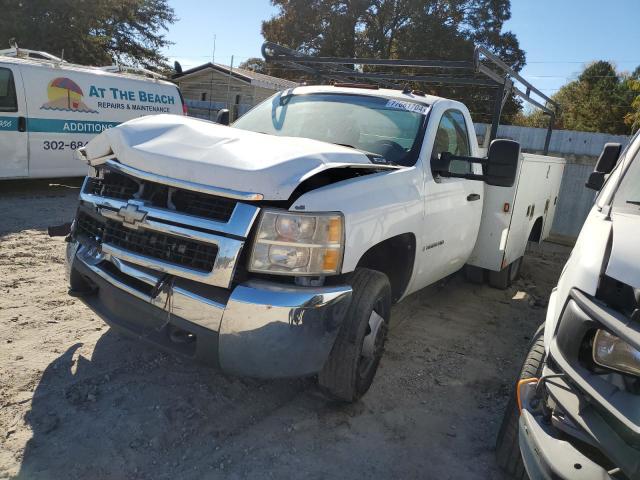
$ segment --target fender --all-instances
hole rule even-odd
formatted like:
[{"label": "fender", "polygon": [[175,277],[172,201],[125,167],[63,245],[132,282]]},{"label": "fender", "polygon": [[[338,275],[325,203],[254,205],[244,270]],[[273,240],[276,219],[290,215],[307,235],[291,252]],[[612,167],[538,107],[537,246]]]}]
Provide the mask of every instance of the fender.
[{"label": "fender", "polygon": [[423,196],[423,174],[417,167],[407,167],[390,171],[375,173],[360,177],[353,178],[304,193],[291,206],[290,211],[320,212],[333,211],[342,212],[345,218],[345,248],[342,272],[347,273],[354,270],[364,253],[373,246],[394,236],[410,232],[419,237],[416,227],[424,221]]}]

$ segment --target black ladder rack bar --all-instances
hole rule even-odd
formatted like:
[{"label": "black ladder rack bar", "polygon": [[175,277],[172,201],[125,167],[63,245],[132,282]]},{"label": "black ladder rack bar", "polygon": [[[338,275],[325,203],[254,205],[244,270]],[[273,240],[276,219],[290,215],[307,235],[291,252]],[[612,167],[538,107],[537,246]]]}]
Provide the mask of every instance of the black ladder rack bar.
[{"label": "black ladder rack bar", "polygon": [[[350,82],[354,80],[369,80],[387,87],[400,88],[399,82],[411,82],[444,85],[473,85],[495,88],[490,140],[496,138],[502,110],[508,95],[512,94],[540,109],[550,117],[544,148],[544,154],[548,153],[553,126],[559,108],[559,104],[541,92],[493,53],[481,46],[475,47],[473,61],[389,59],[325,57],[316,57],[307,55],[272,42],[265,42],[262,46],[262,53],[267,63],[279,63],[284,66],[313,76],[317,79],[332,81]],[[403,68],[438,69],[433,75],[379,72],[365,72],[361,69],[348,68],[355,65]],[[515,81],[527,87],[524,91],[514,85]],[[454,71],[464,75],[453,75]],[[532,98],[532,94],[536,95],[539,99]]]}]

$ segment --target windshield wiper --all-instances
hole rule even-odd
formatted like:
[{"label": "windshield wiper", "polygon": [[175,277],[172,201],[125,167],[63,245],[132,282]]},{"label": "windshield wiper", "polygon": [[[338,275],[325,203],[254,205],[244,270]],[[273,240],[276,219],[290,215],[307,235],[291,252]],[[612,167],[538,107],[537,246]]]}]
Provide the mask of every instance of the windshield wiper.
[{"label": "windshield wiper", "polygon": [[627,200],[626,203],[634,205],[640,206],[640,201],[637,201]]},{"label": "windshield wiper", "polygon": [[354,149],[359,151],[366,155],[372,163],[381,164],[392,165],[396,165],[395,163],[387,159],[383,155],[365,150],[354,146],[349,144],[331,142],[337,145],[342,146]]}]

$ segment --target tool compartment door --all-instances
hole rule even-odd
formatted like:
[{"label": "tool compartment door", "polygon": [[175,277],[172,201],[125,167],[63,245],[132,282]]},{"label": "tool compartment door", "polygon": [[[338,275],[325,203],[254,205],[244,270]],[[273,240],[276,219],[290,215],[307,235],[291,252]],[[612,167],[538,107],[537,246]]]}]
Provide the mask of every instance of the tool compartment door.
[{"label": "tool compartment door", "polygon": [[544,232],[546,224],[550,230],[552,221],[547,221],[553,200],[558,193],[564,163],[563,159],[553,157],[524,153],[519,179],[514,201],[512,218],[508,233],[504,251],[503,268],[523,256],[527,245],[528,241],[540,242],[545,239]]},{"label": "tool compartment door", "polygon": [[26,177],[28,173],[28,134],[26,127],[27,108],[20,69],[17,65],[5,64],[0,64],[0,178],[13,178]]},{"label": "tool compartment door", "polygon": [[564,168],[565,164],[558,162],[549,163],[549,177],[547,201],[545,205],[545,216],[541,239],[542,240],[547,239],[550,235],[555,216]]}]

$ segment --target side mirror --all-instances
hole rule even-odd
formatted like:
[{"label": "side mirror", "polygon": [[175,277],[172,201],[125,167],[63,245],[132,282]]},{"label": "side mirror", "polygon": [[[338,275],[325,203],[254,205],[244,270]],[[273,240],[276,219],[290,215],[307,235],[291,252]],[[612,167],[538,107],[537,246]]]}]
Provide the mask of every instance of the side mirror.
[{"label": "side mirror", "polygon": [[618,143],[606,143],[596,163],[595,169],[590,175],[585,185],[588,188],[598,191],[601,189],[604,184],[607,174],[611,173],[617,162],[620,155],[622,146]]},{"label": "side mirror", "polygon": [[216,123],[217,123],[228,126],[230,122],[230,113],[228,109],[220,109],[218,112],[216,119]]},{"label": "side mirror", "polygon": [[520,152],[520,143],[511,140],[501,139],[496,139],[491,142],[488,152],[488,159],[485,166],[484,173],[484,180],[487,184],[496,186],[509,187],[513,186],[516,177]]}]

